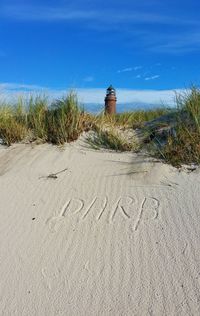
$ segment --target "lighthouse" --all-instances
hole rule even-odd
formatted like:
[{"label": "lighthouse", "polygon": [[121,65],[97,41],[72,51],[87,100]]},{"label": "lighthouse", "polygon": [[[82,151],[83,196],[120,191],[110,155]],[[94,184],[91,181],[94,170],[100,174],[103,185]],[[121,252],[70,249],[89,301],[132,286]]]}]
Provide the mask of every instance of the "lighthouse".
[{"label": "lighthouse", "polygon": [[117,99],[116,96],[116,92],[112,85],[110,85],[107,90],[105,100],[105,113],[108,114],[116,114],[116,103]]}]

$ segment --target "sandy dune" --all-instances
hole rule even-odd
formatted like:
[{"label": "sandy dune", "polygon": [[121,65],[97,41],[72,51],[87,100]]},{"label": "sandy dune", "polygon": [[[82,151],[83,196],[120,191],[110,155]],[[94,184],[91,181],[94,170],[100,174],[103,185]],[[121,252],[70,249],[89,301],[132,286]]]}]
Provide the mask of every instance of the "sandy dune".
[{"label": "sandy dune", "polygon": [[132,315],[200,315],[200,178],[198,170],[191,173],[178,170],[136,154],[94,151],[86,147],[81,140],[60,149],[50,145],[31,146],[22,144],[0,149],[0,291],[0,315],[24,316],[79,315]]}]

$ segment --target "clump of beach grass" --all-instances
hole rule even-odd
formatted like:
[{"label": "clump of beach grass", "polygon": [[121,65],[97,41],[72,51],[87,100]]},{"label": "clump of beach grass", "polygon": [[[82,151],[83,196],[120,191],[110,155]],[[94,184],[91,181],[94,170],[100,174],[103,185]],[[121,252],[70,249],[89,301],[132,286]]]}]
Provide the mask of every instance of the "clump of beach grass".
[{"label": "clump of beach grass", "polygon": [[164,106],[162,107],[158,107],[153,109],[145,110],[136,110],[129,112],[127,112],[116,114],[115,119],[115,121],[117,125],[121,125],[128,126],[135,129],[135,128],[139,128],[143,127],[145,123],[157,118],[168,113],[169,111],[170,110],[165,107]]},{"label": "clump of beach grass", "polygon": [[48,116],[48,98],[44,96],[36,96],[35,98],[31,96],[28,102],[28,105],[26,117],[26,122],[27,128],[31,130],[32,134],[33,140],[35,140],[39,139],[44,142],[47,140],[48,130],[47,118]]},{"label": "clump of beach grass", "polygon": [[139,144],[136,138],[132,133],[131,137],[127,137],[127,133],[125,136],[124,132],[114,126],[102,126],[100,127],[96,127],[94,132],[90,135],[87,138],[88,143],[90,144],[92,148],[97,149],[104,148],[122,152],[125,151],[133,151],[135,152],[139,150]]},{"label": "clump of beach grass", "polygon": [[15,108],[6,104],[1,104],[0,109],[0,136],[2,143],[9,146],[13,143],[21,141],[25,137],[27,133],[27,129],[25,124],[19,119],[19,114]]},{"label": "clump of beach grass", "polygon": [[94,125],[99,126],[99,125],[118,126],[126,128],[132,128],[134,129],[143,127],[146,122],[150,121],[168,113],[169,109],[163,106],[164,107],[158,107],[153,109],[143,110],[136,110],[128,112],[119,113],[111,115],[107,115],[103,112],[93,117],[93,121]]},{"label": "clump of beach grass", "polygon": [[196,87],[192,87],[189,91],[183,93],[176,96],[177,107],[176,118],[176,123],[172,133],[170,132],[167,139],[166,144],[160,148],[158,152],[160,157],[164,158],[167,162],[175,166],[180,166],[183,164],[200,164],[200,89]]},{"label": "clump of beach grass", "polygon": [[83,109],[79,104],[77,96],[74,92],[70,92],[67,96],[55,101],[50,106],[48,103],[48,98],[45,96],[31,96],[28,101],[27,101],[20,97],[16,105],[11,106],[7,104],[0,104],[0,138],[3,144],[10,145],[13,143],[22,141],[26,139],[26,141],[49,142],[60,145],[77,139],[82,132],[91,128],[92,124],[92,116],[85,113]]},{"label": "clump of beach grass", "polygon": [[51,107],[48,113],[47,120],[48,129],[48,133],[47,140],[55,144],[61,144],[72,141],[77,139],[79,135],[83,132],[85,127],[83,118],[84,112],[79,106],[77,97],[74,93],[70,93],[68,96],[60,100],[57,100]]},{"label": "clump of beach grass", "polygon": [[120,113],[111,115],[108,115],[103,112],[95,116],[92,116],[91,121],[92,129],[96,132],[88,137],[88,141],[93,148],[99,149],[100,147],[113,150],[120,151],[138,151],[140,147],[139,141],[136,136],[133,132],[134,129],[144,126],[145,122],[147,122],[151,120],[159,117],[164,114],[168,113],[169,109],[165,108],[157,108],[148,110],[144,110],[129,112]]}]

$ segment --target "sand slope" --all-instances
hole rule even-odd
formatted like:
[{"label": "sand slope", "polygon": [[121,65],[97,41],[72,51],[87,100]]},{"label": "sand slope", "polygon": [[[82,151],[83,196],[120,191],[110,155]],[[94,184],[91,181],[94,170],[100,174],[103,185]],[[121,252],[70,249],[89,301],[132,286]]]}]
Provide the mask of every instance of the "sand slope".
[{"label": "sand slope", "polygon": [[[192,173],[180,172],[164,164],[154,163],[141,155],[127,153],[99,152],[88,149],[79,141],[66,146],[65,150],[49,145],[15,145],[7,149],[0,148],[0,288],[0,315],[18,315],[23,316],[32,315],[124,315],[200,315],[200,208],[199,204],[200,188],[200,178],[198,170]],[[62,171],[52,178],[47,176]]]}]

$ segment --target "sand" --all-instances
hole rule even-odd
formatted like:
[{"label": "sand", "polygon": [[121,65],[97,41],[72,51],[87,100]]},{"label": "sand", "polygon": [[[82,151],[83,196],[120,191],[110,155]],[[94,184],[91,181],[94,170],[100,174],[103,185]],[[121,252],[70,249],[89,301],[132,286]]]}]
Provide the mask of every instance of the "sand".
[{"label": "sand", "polygon": [[6,148],[1,146],[0,155],[0,315],[24,316],[79,315],[137,315],[200,315],[200,208],[199,204],[200,188],[199,170],[188,173],[187,169],[180,171],[174,168],[139,154],[91,150],[81,139],[75,143],[67,144],[64,149],[49,145],[31,145],[19,144]]}]

